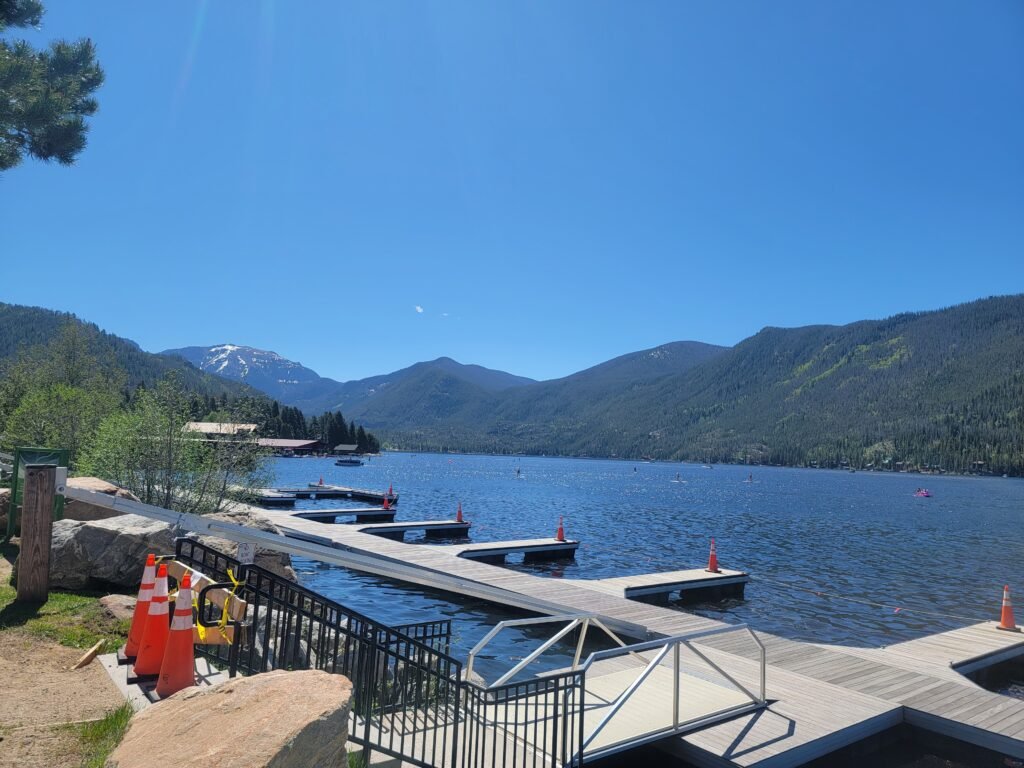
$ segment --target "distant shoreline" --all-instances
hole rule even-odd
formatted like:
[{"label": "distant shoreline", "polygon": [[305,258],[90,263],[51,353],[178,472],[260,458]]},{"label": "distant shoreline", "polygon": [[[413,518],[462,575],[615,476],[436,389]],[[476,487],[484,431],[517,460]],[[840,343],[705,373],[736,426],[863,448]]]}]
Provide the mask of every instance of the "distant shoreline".
[{"label": "distant shoreline", "polygon": [[872,468],[817,467],[802,465],[727,462],[723,461],[707,462],[687,460],[652,459],[591,456],[575,456],[551,454],[532,454],[524,453],[504,454],[470,451],[455,451],[394,449],[383,447],[380,455],[395,454],[447,456],[480,456],[511,459],[534,458],[600,461],[614,461],[633,464],[662,464],[678,466],[709,467],[723,466],[728,467],[773,468],[826,471],[854,474],[864,473],[878,475],[913,475],[929,477],[951,477],[1009,479],[1022,479],[1019,475],[1007,474],[920,470],[891,470]]}]

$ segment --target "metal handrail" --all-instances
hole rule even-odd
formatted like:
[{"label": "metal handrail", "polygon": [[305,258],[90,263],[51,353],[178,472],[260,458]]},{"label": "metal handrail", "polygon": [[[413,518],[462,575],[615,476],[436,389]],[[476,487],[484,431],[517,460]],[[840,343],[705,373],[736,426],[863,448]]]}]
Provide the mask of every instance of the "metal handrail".
[{"label": "metal handrail", "polygon": [[530,626],[548,623],[568,622],[566,626],[546,641],[493,683],[485,687],[490,688],[499,687],[511,679],[566,635],[576,628],[581,627],[580,636],[575,650],[572,671],[578,670],[587,632],[591,624],[598,627],[622,648],[631,648],[616,634],[606,626],[595,614],[564,614],[523,619],[507,620],[498,623],[470,650],[465,667],[466,678],[471,679],[476,656],[501,632],[508,627]]},{"label": "metal handrail", "polygon": [[[672,726],[661,730],[672,733],[697,721],[679,722],[680,702],[680,646],[685,646],[748,697],[756,707],[766,706],[766,657],[764,645],[746,624],[713,629],[646,642],[627,647],[630,651],[638,653],[649,650],[660,649],[658,653],[612,703],[611,708],[583,741],[579,755],[585,750],[635,693],[671,650],[673,654],[672,664],[673,674],[673,715]],[[760,696],[756,695],[694,646],[694,642],[711,636],[742,630],[746,631],[760,649]],[[584,673],[597,661],[623,654],[624,648],[593,652],[580,668]],[[751,705],[736,705],[715,713],[712,717],[729,715]],[[702,716],[696,721],[705,720],[709,716]]]}]

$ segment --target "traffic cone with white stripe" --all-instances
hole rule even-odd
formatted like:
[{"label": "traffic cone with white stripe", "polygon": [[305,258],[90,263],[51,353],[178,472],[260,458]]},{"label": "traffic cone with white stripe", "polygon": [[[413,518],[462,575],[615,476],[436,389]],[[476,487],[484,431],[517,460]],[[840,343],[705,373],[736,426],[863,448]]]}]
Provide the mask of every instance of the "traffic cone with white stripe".
[{"label": "traffic cone with white stripe", "polygon": [[560,516],[555,538],[558,541],[563,542],[566,540],[565,537],[563,521],[563,516]]},{"label": "traffic cone with white stripe", "polygon": [[385,495],[382,502],[382,509],[386,511],[390,511],[390,504],[387,496]]},{"label": "traffic cone with white stripe", "polygon": [[128,636],[126,644],[123,650],[123,655],[128,659],[136,657],[140,646],[148,614],[149,606],[153,592],[156,567],[154,554],[148,554]]},{"label": "traffic cone with white stripe", "polygon": [[148,617],[134,666],[134,673],[138,676],[155,676],[159,674],[169,632],[168,617],[168,601],[167,568],[166,564],[161,564],[157,572],[152,599],[149,605]]},{"label": "traffic cone with white stripe", "polygon": [[170,629],[156,687],[156,693],[162,699],[185,688],[195,685],[191,583],[190,575],[186,573],[181,580],[170,625]]},{"label": "traffic cone with white stripe", "polygon": [[715,541],[713,537],[711,541],[709,559],[706,571],[713,573],[721,573],[720,569],[718,565]]},{"label": "traffic cone with white stripe", "polygon": [[1010,589],[1008,585],[1004,585],[1000,624],[996,625],[998,629],[1008,631],[1019,632],[1020,628],[1016,627],[1010,594]]}]

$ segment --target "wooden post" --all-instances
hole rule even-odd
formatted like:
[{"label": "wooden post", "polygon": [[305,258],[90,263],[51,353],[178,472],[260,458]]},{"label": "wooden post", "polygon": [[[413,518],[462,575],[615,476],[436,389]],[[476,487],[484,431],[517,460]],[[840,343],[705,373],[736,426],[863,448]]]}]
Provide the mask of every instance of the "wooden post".
[{"label": "wooden post", "polygon": [[48,598],[50,556],[56,481],[56,466],[28,465],[25,469],[25,481],[21,522],[21,541],[18,569],[17,602],[45,603]]}]

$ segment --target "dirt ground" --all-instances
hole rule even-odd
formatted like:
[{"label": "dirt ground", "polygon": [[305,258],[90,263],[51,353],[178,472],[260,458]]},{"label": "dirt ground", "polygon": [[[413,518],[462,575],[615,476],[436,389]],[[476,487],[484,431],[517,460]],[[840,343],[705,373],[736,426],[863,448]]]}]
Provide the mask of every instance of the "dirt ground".
[{"label": "dirt ground", "polygon": [[[81,670],[69,671],[84,652],[27,634],[17,628],[0,632],[0,765],[4,768],[50,768],[57,765],[70,767],[78,764],[78,738],[65,724],[100,718],[125,701],[99,663],[95,661]],[[0,580],[6,581],[10,574],[10,564],[0,557]]]}]

